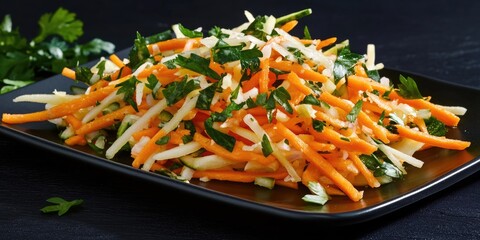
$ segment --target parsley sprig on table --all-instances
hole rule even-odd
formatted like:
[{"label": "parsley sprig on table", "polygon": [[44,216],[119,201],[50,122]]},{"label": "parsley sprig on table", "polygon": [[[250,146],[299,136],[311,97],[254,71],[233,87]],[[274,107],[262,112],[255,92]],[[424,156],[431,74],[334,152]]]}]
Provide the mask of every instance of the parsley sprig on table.
[{"label": "parsley sprig on table", "polygon": [[61,72],[64,67],[72,67],[82,64],[99,56],[102,52],[113,53],[115,48],[114,44],[100,39],[96,38],[84,44],[78,44],[76,40],[83,35],[83,22],[77,19],[75,14],[63,8],[59,8],[53,13],[46,13],[42,15],[38,21],[39,29],[39,34],[30,41],[21,35],[19,29],[13,27],[11,15],[5,15],[0,23],[0,94],[8,92]]},{"label": "parsley sprig on table", "polygon": [[50,203],[51,203],[55,204],[53,205],[46,206],[40,209],[41,212],[46,213],[57,212],[58,216],[62,216],[63,215],[70,210],[70,208],[74,206],[80,205],[84,202],[83,201],[82,199],[77,199],[70,201],[68,201],[62,198],[58,197],[53,197],[46,200],[46,201]]}]

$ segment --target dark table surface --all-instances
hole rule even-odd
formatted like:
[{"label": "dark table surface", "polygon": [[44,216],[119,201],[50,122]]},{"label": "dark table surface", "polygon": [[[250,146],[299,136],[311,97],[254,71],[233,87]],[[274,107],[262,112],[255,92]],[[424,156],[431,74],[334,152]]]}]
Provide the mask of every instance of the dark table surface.
[{"label": "dark table surface", "polygon": [[[392,213],[364,223],[338,228],[326,228],[319,224],[303,224],[275,219],[229,205],[212,201],[89,165],[52,152],[32,147],[9,137],[0,134],[0,239],[208,239],[245,239],[276,238],[290,234],[297,239],[312,236],[320,237],[335,233],[337,237],[367,239],[480,239],[480,173],[475,174],[442,191]],[[51,1],[47,2],[15,0],[1,3],[0,16],[10,13],[14,25],[25,35],[33,37],[37,32],[36,20],[45,12],[52,12],[61,6],[77,14],[84,23],[85,34],[79,41],[87,41],[95,37],[110,41],[120,50],[131,46],[136,32],[149,35],[165,30],[174,23],[182,22],[185,26],[210,28],[215,25],[234,27],[244,21],[243,11],[248,10],[255,15],[268,14],[279,16],[305,8],[312,8],[314,14],[300,21],[304,25],[308,25],[312,36],[321,39],[333,36],[350,40],[352,52],[365,52],[367,43],[375,43],[377,51],[377,61],[388,67],[402,69],[463,85],[480,88],[480,1],[310,1],[306,0],[286,1],[198,1],[194,2],[174,1]],[[61,196],[67,199],[83,198],[84,205],[61,217],[51,214],[42,214],[39,210],[50,196]]]}]

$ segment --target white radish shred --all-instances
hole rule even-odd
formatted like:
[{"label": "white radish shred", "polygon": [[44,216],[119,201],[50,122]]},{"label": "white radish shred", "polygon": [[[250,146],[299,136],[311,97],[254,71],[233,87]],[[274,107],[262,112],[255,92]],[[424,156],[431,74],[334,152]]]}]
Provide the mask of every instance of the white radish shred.
[{"label": "white radish shred", "polygon": [[152,107],[140,118],[131,126],[118,138],[114,142],[106,151],[106,159],[112,159],[116,154],[129,140],[133,133],[137,132],[147,126],[151,118],[159,114],[163,110],[167,107],[166,99],[162,99],[156,104]]},{"label": "white radish shred", "polygon": [[165,160],[177,158],[181,157],[187,154],[190,154],[202,148],[202,147],[199,143],[192,141],[191,142],[160,152],[155,154],[144,163],[142,167],[142,170],[149,171],[151,167],[155,161]]},{"label": "white radish shred", "polygon": [[111,104],[115,102],[117,102],[123,99],[124,94],[123,93],[119,94],[117,94],[118,89],[110,94],[100,102],[100,104],[91,109],[82,119],[82,123],[86,123],[94,119],[97,115],[101,113],[101,111]]},{"label": "white radish shred", "polygon": [[[273,151],[272,153],[277,159],[280,163],[286,169],[288,173],[291,177],[294,182],[298,182],[301,181],[301,178],[296,171],[292,165],[286,158],[282,153],[276,146],[276,145],[272,143],[271,146]],[[267,136],[268,140],[271,142],[270,138],[263,128],[259,125],[258,121],[255,119],[253,115],[249,114],[248,114],[244,116],[243,120],[252,130],[257,136],[260,140],[264,137],[262,136]]]}]

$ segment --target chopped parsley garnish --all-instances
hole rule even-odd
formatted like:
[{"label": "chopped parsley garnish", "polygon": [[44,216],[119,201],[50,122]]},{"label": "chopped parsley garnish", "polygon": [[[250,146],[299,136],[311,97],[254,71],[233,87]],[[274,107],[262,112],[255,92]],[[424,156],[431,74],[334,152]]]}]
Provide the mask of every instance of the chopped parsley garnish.
[{"label": "chopped parsley garnish", "polygon": [[364,163],[366,167],[372,171],[375,177],[386,176],[384,175],[394,178],[402,178],[403,174],[400,169],[399,170],[396,166],[389,162],[388,158],[381,153],[382,152],[377,152],[375,153],[370,155],[366,155],[364,154],[359,156],[360,160]]},{"label": "chopped parsley garnish", "polygon": [[140,82],[135,76],[132,76],[132,77],[125,81],[116,85],[116,87],[120,86],[120,87],[117,92],[117,94],[119,94],[123,93],[124,95],[123,100],[129,104],[138,112],[138,108],[136,102],[133,97],[134,97],[135,90],[136,88],[136,84]]},{"label": "chopped parsley garnish", "polygon": [[222,81],[218,81],[201,90],[200,91],[198,99],[196,103],[196,108],[203,110],[210,110],[212,100],[213,100],[214,95]]},{"label": "chopped parsley garnish", "polygon": [[194,38],[203,37],[203,33],[198,31],[191,30],[187,28],[185,28],[182,24],[178,24],[179,29],[183,35],[184,35],[189,38]]},{"label": "chopped parsley garnish", "polygon": [[206,76],[216,80],[220,80],[221,76],[209,67],[210,61],[209,59],[204,58],[192,53],[189,58],[179,55],[174,59],[174,63],[181,67],[185,68]]},{"label": "chopped parsley garnish", "polygon": [[312,119],[312,126],[314,130],[318,132],[322,132],[324,128],[326,125],[326,123],[322,121],[316,119]]},{"label": "chopped parsley garnish", "polygon": [[350,50],[348,46],[346,46],[339,50],[337,58],[334,64],[334,68],[333,70],[335,83],[336,83],[342,78],[346,76],[354,74],[353,73],[353,69],[355,65],[360,59],[364,58],[364,56],[359,54],[353,53]]},{"label": "chopped parsley garnish", "polygon": [[303,100],[299,103],[303,104],[307,104],[319,106],[321,105],[321,101],[316,98],[316,97],[311,94],[306,96],[305,96]]},{"label": "chopped parsley garnish", "polygon": [[351,110],[347,115],[346,117],[347,121],[352,122],[352,123],[355,122],[362,108],[363,102],[362,100],[359,100],[354,106]]},{"label": "chopped parsley garnish", "polygon": [[136,34],[136,39],[134,40],[134,44],[129,54],[129,58],[130,62],[127,64],[131,69],[135,69],[137,68],[146,61],[150,58],[150,53],[147,47],[147,43],[145,37],[143,37],[138,31]]},{"label": "chopped parsley garnish", "polygon": [[198,81],[193,79],[191,80],[187,80],[188,76],[186,76],[180,81],[176,81],[171,83],[167,85],[165,89],[162,90],[163,95],[164,95],[167,102],[167,105],[170,106],[174,104],[185,97],[192,91],[200,87]]},{"label": "chopped parsley garnish", "polygon": [[399,78],[400,84],[399,83],[398,86],[399,90],[397,90],[397,91],[401,97],[408,99],[419,99],[423,98],[423,97],[420,92],[415,81],[415,80],[410,77],[405,78],[402,74]]},{"label": "chopped parsley garnish", "polygon": [[222,32],[220,27],[216,26],[215,26],[208,32],[210,36],[213,36],[218,38],[219,39],[228,38],[229,36],[229,35]]},{"label": "chopped parsley garnish", "polygon": [[440,121],[436,118],[432,116],[429,118],[424,120],[427,127],[427,130],[430,135],[439,136],[445,136],[448,130],[447,129],[444,123]]},{"label": "chopped parsley garnish", "polygon": [[270,141],[267,135],[265,133],[262,138],[261,144],[262,148],[262,152],[265,157],[269,156],[273,151],[273,149],[271,145]]},{"label": "chopped parsley garnish", "polygon": [[155,144],[160,145],[164,145],[168,143],[170,139],[170,136],[166,135],[168,136],[165,136],[159,139],[155,142]]},{"label": "chopped parsley garnish", "polygon": [[272,98],[280,105],[289,113],[291,114],[293,113],[293,109],[288,100],[291,100],[291,97],[287,90],[283,87],[279,87],[272,91],[271,94],[270,98]]},{"label": "chopped parsley garnish", "polygon": [[208,117],[204,124],[205,128],[205,130],[210,137],[211,138],[219,145],[231,152],[233,151],[236,141],[234,137],[217,130],[213,128],[213,121],[211,117],[209,119]]}]

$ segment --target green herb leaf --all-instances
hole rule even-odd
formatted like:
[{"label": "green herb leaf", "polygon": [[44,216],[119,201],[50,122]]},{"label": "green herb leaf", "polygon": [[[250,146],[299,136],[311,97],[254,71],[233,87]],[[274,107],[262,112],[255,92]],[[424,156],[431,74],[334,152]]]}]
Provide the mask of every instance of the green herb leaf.
[{"label": "green herb leaf", "polygon": [[200,87],[198,81],[194,80],[187,80],[187,76],[186,76],[180,81],[176,81],[171,83],[167,85],[165,89],[162,90],[164,96],[167,101],[168,106],[170,106],[174,104],[185,97],[186,96],[192,91]]},{"label": "green herb leaf", "polygon": [[160,145],[164,145],[168,143],[170,139],[170,136],[165,136],[161,138],[156,141],[155,144]]},{"label": "green herb leaf", "polygon": [[246,35],[251,35],[261,40],[265,41],[267,40],[266,38],[268,34],[263,31],[264,27],[265,22],[266,24],[267,16],[257,16],[254,21],[253,20],[247,28],[241,32],[244,33]]},{"label": "green herb leaf", "polygon": [[213,128],[213,121],[211,117],[209,119],[208,117],[204,124],[206,133],[219,145],[231,152],[233,151],[236,141],[234,137],[217,130]]},{"label": "green herb leaf", "polygon": [[58,197],[53,197],[46,200],[46,201],[50,203],[54,203],[56,205],[52,205],[46,206],[40,209],[43,213],[45,213],[58,212],[58,216],[62,216],[63,215],[70,210],[71,207],[79,205],[83,203],[83,199],[77,199],[72,201],[68,201],[62,198]]},{"label": "green herb leaf", "polygon": [[72,13],[67,10],[63,8],[58,8],[53,14],[49,13],[42,15],[38,23],[40,27],[40,33],[37,37],[33,38],[36,43],[41,42],[48,37],[52,35],[59,35],[68,42],[72,42],[78,39],[83,33],[83,23],[79,20],[76,19],[76,14]]},{"label": "green herb leaf", "polygon": [[312,95],[314,94],[310,94],[310,95],[305,96],[303,100],[299,103],[303,104],[307,104],[319,106],[321,105],[321,101],[316,98],[316,97]]},{"label": "green herb leaf", "polygon": [[336,83],[342,78],[353,74],[353,69],[355,65],[360,59],[364,58],[364,56],[359,54],[353,53],[350,50],[348,46],[345,47],[339,50],[337,58],[334,64],[334,68],[333,70],[335,83]]},{"label": "green herb leaf", "polygon": [[357,118],[357,117],[360,112],[362,108],[363,102],[362,100],[359,100],[354,106],[351,111],[347,114],[346,118],[348,121],[354,123]]},{"label": "green herb leaf", "polygon": [[171,39],[173,38],[173,33],[171,30],[167,30],[163,32],[162,32],[146,37],[145,38],[145,42],[148,44],[154,43]]},{"label": "green herb leaf", "polygon": [[400,80],[400,84],[398,84],[399,91],[398,89],[397,92],[403,97],[407,99],[419,99],[423,98],[423,97],[419,91],[419,90],[415,81],[415,80],[410,77],[405,78],[403,75],[400,75],[399,80]]},{"label": "green herb leaf", "polygon": [[228,38],[229,36],[229,35],[222,32],[220,27],[216,26],[215,26],[208,32],[210,36],[213,36],[218,38],[219,39]]},{"label": "green herb leaf", "polygon": [[240,60],[241,56],[240,52],[241,52],[244,46],[244,45],[231,46],[227,43],[220,39],[214,47],[212,48],[213,58],[215,62],[222,64],[229,62]]},{"label": "green herb leaf", "polygon": [[424,120],[427,127],[427,130],[430,135],[439,136],[445,136],[448,130],[447,129],[444,123],[440,121],[436,118],[432,116],[429,118]]},{"label": "green herb leaf", "polygon": [[280,87],[271,92],[271,97],[273,97],[277,103],[281,105],[287,112],[291,114],[293,113],[293,109],[289,102],[287,101],[291,99],[291,97],[287,90],[283,87]]},{"label": "green herb leaf", "polygon": [[201,90],[200,91],[198,99],[196,103],[196,107],[197,109],[206,110],[210,110],[212,100],[218,87],[218,86],[221,81],[218,81]]},{"label": "green herb leaf", "polygon": [[262,138],[261,144],[262,148],[262,152],[265,157],[269,156],[273,151],[273,149],[269,140],[268,136],[265,133]]},{"label": "green herb leaf", "polygon": [[132,77],[125,81],[116,85],[116,87],[120,86],[121,87],[117,90],[117,94],[122,94],[123,92],[124,96],[123,99],[128,103],[138,112],[136,101],[133,99],[136,87],[136,84],[140,82],[135,76],[132,76]]},{"label": "green herb leaf", "polygon": [[312,119],[312,126],[314,130],[318,132],[322,132],[324,128],[326,125],[326,123],[322,121],[316,119]]},{"label": "green herb leaf", "polygon": [[147,47],[147,43],[145,38],[138,32],[136,34],[136,39],[134,40],[134,44],[132,48],[129,53],[129,57],[130,63],[129,61],[128,65],[131,69],[135,69],[139,67],[142,64],[150,57],[150,53]]},{"label": "green herb leaf", "polygon": [[80,66],[75,69],[75,80],[76,80],[90,84],[90,81],[93,76],[93,74],[90,69],[86,67]]},{"label": "green herb leaf", "polygon": [[209,67],[209,63],[210,63],[209,59],[206,59],[192,53],[190,57],[191,58],[182,57],[184,56],[179,55],[175,58],[174,63],[184,68],[186,68],[193,71],[211,78],[216,80],[220,80],[221,76],[210,68]]},{"label": "green herb leaf", "polygon": [[[364,155],[364,154],[359,156],[360,160],[364,163],[367,168],[372,171],[375,177],[386,176],[388,176],[394,178],[399,178],[403,177],[403,174],[400,169],[399,169],[394,165],[388,162],[388,158],[379,152],[369,155]],[[381,156],[381,158],[380,159],[377,155]]]},{"label": "green herb leaf", "polygon": [[179,29],[182,33],[184,35],[189,38],[192,38],[203,37],[203,33],[201,32],[196,31],[185,28],[182,24],[178,24]]}]

